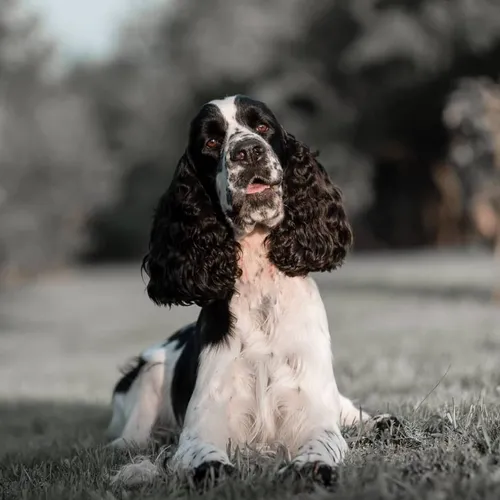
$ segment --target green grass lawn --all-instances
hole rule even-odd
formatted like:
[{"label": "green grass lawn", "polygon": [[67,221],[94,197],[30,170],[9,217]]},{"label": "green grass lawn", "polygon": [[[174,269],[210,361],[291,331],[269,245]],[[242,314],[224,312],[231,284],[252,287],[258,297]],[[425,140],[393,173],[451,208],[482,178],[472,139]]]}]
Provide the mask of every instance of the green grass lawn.
[{"label": "green grass lawn", "polygon": [[[279,461],[239,459],[238,473],[202,493],[192,488],[191,480],[164,474],[145,486],[127,489],[110,481],[121,465],[129,463],[136,454],[105,449],[104,432],[110,416],[109,397],[120,363],[190,319],[197,312],[189,309],[160,310],[149,305],[136,270],[92,271],[39,284],[3,297],[0,310],[0,499],[34,498],[63,499],[205,498],[246,500],[255,498],[278,499],[336,498],[369,499],[500,499],[500,309],[484,301],[485,294],[449,294],[452,285],[465,290],[469,279],[475,278],[474,289],[482,290],[478,272],[448,258],[444,265],[418,260],[418,265],[390,260],[357,260],[345,273],[317,279],[327,308],[332,333],[336,376],[341,391],[374,414],[388,412],[402,418],[403,430],[379,436],[354,429],[345,430],[351,449],[333,487],[328,490],[306,479],[278,478]],[[155,450],[145,450],[154,460]]]}]

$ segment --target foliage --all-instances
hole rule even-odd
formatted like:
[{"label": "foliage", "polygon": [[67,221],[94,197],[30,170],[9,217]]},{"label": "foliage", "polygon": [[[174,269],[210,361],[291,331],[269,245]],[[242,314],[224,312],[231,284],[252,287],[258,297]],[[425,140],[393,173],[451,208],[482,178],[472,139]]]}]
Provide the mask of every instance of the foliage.
[{"label": "foliage", "polygon": [[6,279],[18,279],[47,268],[66,264],[85,244],[85,222],[91,212],[105,200],[109,201],[114,170],[95,127],[87,98],[50,79],[53,48],[43,37],[37,19],[24,13],[18,0],[8,0],[0,5],[0,173],[0,267]]},{"label": "foliage", "polygon": [[[11,273],[32,271],[69,262],[82,255],[94,259],[124,259],[140,257],[145,251],[153,207],[166,187],[185,146],[188,123],[201,104],[215,97],[242,92],[267,102],[290,131],[321,153],[322,162],[345,193],[349,215],[354,224],[356,248],[405,247],[441,243],[444,226],[457,226],[454,213],[445,206],[452,181],[441,182],[450,138],[442,120],[444,103],[460,78],[483,75],[496,78],[500,69],[500,4],[494,0],[319,0],[311,4],[303,0],[206,0],[200,10],[198,0],[178,0],[146,10],[138,10],[123,27],[119,48],[112,61],[97,64],[79,63],[66,79],[59,81],[49,79],[53,48],[41,35],[37,19],[19,15],[20,0],[5,0],[0,7],[0,171],[0,260]],[[463,241],[449,230],[448,242]]]}]

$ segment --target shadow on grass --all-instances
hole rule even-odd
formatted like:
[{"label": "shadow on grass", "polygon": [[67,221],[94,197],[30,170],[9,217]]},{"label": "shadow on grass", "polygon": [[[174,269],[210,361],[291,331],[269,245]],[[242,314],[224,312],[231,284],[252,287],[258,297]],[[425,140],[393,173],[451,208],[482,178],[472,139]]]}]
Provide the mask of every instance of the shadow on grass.
[{"label": "shadow on grass", "polygon": [[0,401],[0,464],[17,458],[18,460],[27,459],[35,455],[39,457],[45,454],[49,456],[70,454],[75,448],[94,446],[105,443],[105,432],[110,416],[110,406],[79,403],[71,403],[44,401],[16,401],[10,402]]},{"label": "shadow on grass", "polygon": [[5,500],[40,498],[55,500],[106,498],[111,494],[110,479],[119,467],[131,460],[127,453],[103,447],[106,443],[105,432],[110,416],[110,406],[79,403],[70,403],[47,401],[28,401],[9,402],[1,401],[0,406],[0,498]]}]

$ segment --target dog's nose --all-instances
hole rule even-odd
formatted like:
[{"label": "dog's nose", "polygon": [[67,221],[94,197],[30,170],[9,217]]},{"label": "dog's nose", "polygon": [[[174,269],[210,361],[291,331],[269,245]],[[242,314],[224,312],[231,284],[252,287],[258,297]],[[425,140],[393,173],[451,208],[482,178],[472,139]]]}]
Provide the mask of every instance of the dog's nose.
[{"label": "dog's nose", "polygon": [[258,141],[254,139],[248,139],[237,143],[234,147],[231,156],[232,160],[237,161],[243,163],[248,163],[255,162],[260,159],[263,155],[265,151],[264,146]]}]

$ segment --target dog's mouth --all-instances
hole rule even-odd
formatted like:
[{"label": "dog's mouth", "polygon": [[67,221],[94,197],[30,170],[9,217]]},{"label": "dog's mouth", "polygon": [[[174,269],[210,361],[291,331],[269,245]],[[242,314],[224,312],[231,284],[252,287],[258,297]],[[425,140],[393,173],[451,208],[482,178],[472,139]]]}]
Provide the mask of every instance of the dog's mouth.
[{"label": "dog's mouth", "polygon": [[257,177],[256,176],[246,188],[246,195],[250,195],[262,193],[268,190],[276,191],[279,186],[279,183],[274,183],[268,182],[261,178]]}]

